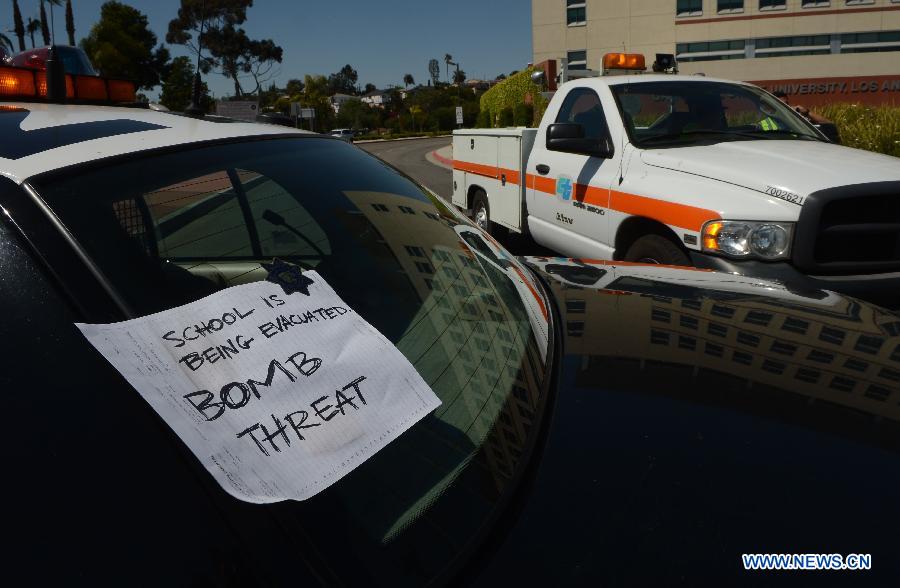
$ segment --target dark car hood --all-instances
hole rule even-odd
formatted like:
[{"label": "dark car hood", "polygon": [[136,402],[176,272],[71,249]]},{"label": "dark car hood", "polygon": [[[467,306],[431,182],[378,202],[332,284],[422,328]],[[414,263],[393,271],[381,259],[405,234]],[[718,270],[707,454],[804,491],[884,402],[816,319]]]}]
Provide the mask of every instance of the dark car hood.
[{"label": "dark car hood", "polygon": [[[725,585],[770,583],[779,573],[786,581],[847,582],[881,585],[900,576],[898,559],[900,508],[893,491],[900,486],[900,388],[900,316],[859,301],[824,292],[790,293],[776,284],[688,270],[531,257],[530,264],[547,281],[558,305],[564,341],[556,396],[541,456],[536,457],[516,510],[497,533],[495,550],[477,583],[525,581],[527,585]],[[872,553],[873,570],[863,572],[744,572],[742,553]]]}]

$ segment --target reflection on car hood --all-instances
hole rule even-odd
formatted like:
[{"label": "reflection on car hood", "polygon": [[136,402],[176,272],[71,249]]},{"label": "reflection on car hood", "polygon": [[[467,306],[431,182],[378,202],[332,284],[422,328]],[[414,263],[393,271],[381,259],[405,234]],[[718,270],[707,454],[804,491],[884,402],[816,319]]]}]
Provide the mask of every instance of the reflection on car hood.
[{"label": "reflection on car hood", "polygon": [[765,193],[767,185],[804,196],[821,189],[837,186],[871,182],[900,180],[900,159],[823,142],[784,140],[721,142],[709,145],[645,150],[641,152],[641,159],[646,164],[716,179]]},{"label": "reflection on car hood", "polygon": [[[871,573],[896,578],[900,565],[891,552],[900,522],[900,508],[889,490],[900,484],[900,315],[831,292],[789,292],[779,285],[694,270],[609,262],[527,258],[555,295],[565,339],[555,404],[543,452],[517,518],[505,531],[500,549],[480,578],[484,583],[521,580],[534,583],[610,585],[731,585],[743,577],[741,553],[870,553],[884,565]],[[528,561],[527,568],[510,565],[514,561]]]}]

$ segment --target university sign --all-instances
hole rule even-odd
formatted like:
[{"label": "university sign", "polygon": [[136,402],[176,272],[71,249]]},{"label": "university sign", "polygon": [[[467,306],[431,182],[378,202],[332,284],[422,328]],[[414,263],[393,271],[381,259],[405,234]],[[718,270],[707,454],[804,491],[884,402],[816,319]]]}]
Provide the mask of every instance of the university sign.
[{"label": "university sign", "polygon": [[814,106],[843,102],[861,103],[870,105],[889,104],[900,104],[900,74],[890,76],[876,76],[854,77],[754,81],[753,83],[771,92],[785,92],[791,104],[797,105]]}]

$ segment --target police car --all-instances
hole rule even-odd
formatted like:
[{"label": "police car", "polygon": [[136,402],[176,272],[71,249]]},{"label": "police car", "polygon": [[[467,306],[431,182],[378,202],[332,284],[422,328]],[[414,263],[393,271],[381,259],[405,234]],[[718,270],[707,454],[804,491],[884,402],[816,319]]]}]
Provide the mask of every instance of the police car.
[{"label": "police car", "polygon": [[[824,565],[850,568],[815,575],[816,582],[851,578],[888,586],[900,573],[896,552],[900,508],[890,490],[900,485],[900,315],[848,298],[815,290],[795,291],[753,280],[714,281],[712,272],[584,260],[515,258],[448,204],[387,165],[340,140],[281,127],[184,116],[114,103],[133,101],[133,87],[122,81],[70,76],[56,86],[40,71],[0,67],[0,319],[5,455],[5,575],[33,584],[364,585],[482,584],[729,585],[766,577],[744,569],[742,554],[827,553]],[[403,354],[442,404],[343,478],[307,500],[252,504],[228,494],[174,430],[82,336],[75,323],[110,324],[180,308],[270,278],[265,266],[274,258],[322,277],[346,303]],[[177,338],[200,338],[201,327],[180,329]]]}]

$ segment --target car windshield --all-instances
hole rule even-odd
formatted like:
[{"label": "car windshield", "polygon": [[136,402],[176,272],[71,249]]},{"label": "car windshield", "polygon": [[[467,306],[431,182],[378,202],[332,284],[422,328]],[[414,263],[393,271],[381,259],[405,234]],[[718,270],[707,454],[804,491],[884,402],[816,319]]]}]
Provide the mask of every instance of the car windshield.
[{"label": "car windshield", "polygon": [[662,82],[637,82],[610,86],[622,114],[626,129],[633,143],[640,147],[681,146],[719,141],[744,140],[823,140],[814,128],[788,106],[760,89],[750,86],[720,82],[694,81],[666,81]]},{"label": "car windshield", "polygon": [[136,315],[145,315],[194,301],[226,287],[267,279],[261,264],[275,257],[318,272],[344,301],[395,344],[438,395],[442,405],[339,482],[307,501],[279,503],[276,513],[287,533],[310,536],[329,569],[346,584],[379,583],[421,584],[435,577],[469,546],[504,501],[526,460],[543,403],[548,368],[548,302],[541,287],[517,261],[443,202],[379,160],[344,142],[316,137],[270,139],[191,148],[181,152],[135,157],[42,175],[29,182],[54,211]]}]

